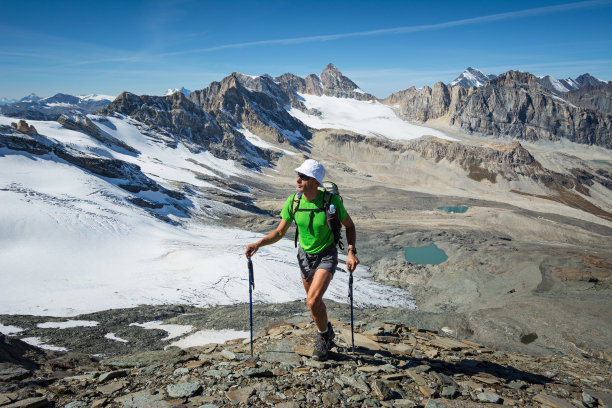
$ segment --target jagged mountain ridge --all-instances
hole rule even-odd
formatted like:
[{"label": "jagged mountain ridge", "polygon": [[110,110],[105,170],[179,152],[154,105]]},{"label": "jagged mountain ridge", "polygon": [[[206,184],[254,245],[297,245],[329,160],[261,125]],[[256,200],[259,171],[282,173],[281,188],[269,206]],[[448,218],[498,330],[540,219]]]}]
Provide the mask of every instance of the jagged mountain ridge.
[{"label": "jagged mountain ridge", "polygon": [[101,95],[96,95],[76,96],[60,93],[47,98],[41,98],[34,94],[29,95],[14,103],[5,104],[0,106],[0,114],[11,117],[34,120],[56,120],[63,114],[73,110],[79,111],[86,114],[95,112],[99,110],[103,109],[111,103],[113,98]]},{"label": "jagged mountain ridge", "polygon": [[[126,91],[101,112],[105,115],[125,115],[143,124],[141,131],[157,141],[174,149],[180,142],[194,152],[207,150],[215,157],[234,160],[250,168],[257,168],[271,165],[279,156],[274,147],[288,144],[297,150],[308,151],[308,141],[312,136],[312,130],[286,111],[290,107],[306,110],[300,95],[307,94],[342,98],[353,97],[368,101],[377,100],[372,95],[366,94],[330,63],[319,76],[312,74],[304,78],[288,73],[275,78],[268,75],[255,76],[233,73],[219,82],[213,82],[207,88],[192,92],[187,98],[181,91],[165,96],[137,96]],[[381,102],[399,106],[399,113],[407,119],[425,122],[430,119],[447,118],[449,123],[466,130],[491,135],[507,135],[518,139],[535,140],[543,139],[554,140],[563,137],[583,143],[610,146],[610,117],[587,109],[580,109],[549,93],[532,74],[511,71],[478,88],[449,87],[441,83],[418,90],[411,88],[393,95]],[[106,143],[119,144],[97,134],[94,126],[81,116],[77,121],[64,118],[59,121],[67,128],[79,128]],[[265,149],[255,146],[245,138],[248,132],[270,143]],[[505,173],[496,167],[477,180],[487,179],[494,182],[496,175]],[[528,175],[544,185],[543,178],[523,169],[520,174]],[[428,159],[434,159],[423,153],[428,148],[420,147],[419,152]],[[563,182],[571,190],[579,183]],[[477,172],[474,166],[464,167],[472,174]],[[429,140],[422,143],[433,146],[434,141]],[[448,149],[437,150],[450,154]],[[476,167],[487,167],[486,162]]]},{"label": "jagged mountain ridge", "polygon": [[609,114],[578,107],[553,94],[539,83],[538,78],[531,74],[517,71],[510,71],[477,88],[450,87],[440,82],[432,88],[426,86],[419,90],[413,87],[391,95],[382,102],[391,105],[398,105],[399,114],[409,120],[425,121],[445,117],[450,124],[471,132],[477,132],[484,135],[505,136],[532,141],[543,140],[558,140],[564,138],[579,143],[595,145],[612,148],[612,118]]},{"label": "jagged mountain ridge", "polygon": [[549,75],[541,77],[538,77],[538,82],[546,88],[556,94],[562,94],[566,92],[574,91],[580,89],[585,86],[590,86],[594,88],[605,86],[606,82],[598,79],[587,73],[585,73],[574,79],[570,78],[562,79],[556,79]]},{"label": "jagged mountain ridge", "polygon": [[150,136],[171,147],[176,147],[178,143],[184,144],[193,152],[206,150],[218,158],[234,160],[250,168],[268,165],[276,156],[270,151],[265,151],[247,142],[244,136],[226,124],[223,120],[219,121],[205,110],[196,105],[181,92],[174,93],[166,96],[138,96],[125,91],[107,107],[101,112],[105,115],[122,114],[133,118],[153,130]]},{"label": "jagged mountain ridge", "polygon": [[238,73],[234,73],[219,82],[213,82],[206,88],[198,91],[194,91],[189,95],[188,99],[201,109],[208,112],[213,116],[231,132],[243,128],[269,142],[276,144],[289,144],[295,147],[304,146],[305,140],[310,137],[310,132],[305,125],[288,114],[284,107],[290,103],[288,95],[268,76],[263,76],[252,78]]},{"label": "jagged mountain ridge", "polygon": [[233,73],[219,82],[214,82],[208,87],[202,90],[192,92],[188,98],[205,110],[211,112],[219,118],[237,128],[243,127],[252,133],[272,143],[288,143],[297,148],[304,148],[306,140],[310,138],[310,130],[302,123],[287,113],[287,106],[305,110],[299,94],[306,94],[374,101],[375,97],[362,91],[356,84],[345,76],[330,63],[319,76],[312,74],[304,78],[288,73],[275,78],[268,75],[250,76],[239,73]]},{"label": "jagged mountain ridge", "polygon": [[[605,86],[606,82],[594,77],[587,72],[575,78],[557,79],[549,75],[537,77],[538,82],[548,90],[558,95],[568,92],[576,90],[588,85],[595,88]],[[451,87],[460,86],[464,88],[476,87],[480,87],[498,76],[494,74],[484,74],[481,70],[469,67],[459,76],[447,85]]]},{"label": "jagged mountain ridge", "polygon": [[[525,107],[525,114],[518,113],[523,107],[503,104],[490,109],[480,109],[472,96],[460,89],[470,84],[482,89],[495,75],[487,75],[471,67],[444,89],[436,85],[432,89],[427,86],[420,90],[413,88],[395,93],[381,101],[399,105],[401,115],[408,120],[424,121],[450,115],[449,123],[467,130],[495,136],[508,136],[530,140],[557,140],[563,137],[581,143],[609,146],[609,118],[604,115],[609,113],[610,97],[598,87],[605,83],[587,73],[571,81],[572,86],[588,86],[578,97],[560,93],[547,79],[552,77],[536,78],[537,82],[550,91],[552,96],[571,99],[570,103],[583,109],[600,111],[596,113],[580,112],[567,113],[569,109],[557,107],[558,101],[538,97],[544,91],[531,87],[528,91],[530,100],[546,101],[545,106]],[[298,120],[285,112],[287,106],[306,111],[299,95],[304,94],[350,98],[366,101],[380,100],[362,91],[354,82],[342,74],[333,64],[329,64],[319,75],[311,74],[304,78],[289,73],[273,78],[268,75],[252,76],[234,73],[219,82],[213,82],[206,88],[189,94],[189,99],[206,112],[210,113],[221,126],[225,126],[228,132],[246,130],[270,143],[290,144],[295,148],[303,148],[310,137],[310,131]],[[88,114],[105,107],[106,101],[97,101],[90,106],[79,106],[83,101],[69,95],[58,94],[51,98],[25,97],[33,102],[23,102],[1,106],[0,113],[10,116],[31,119],[56,120],[63,114],[74,108]],[[556,117],[550,120],[541,120],[550,104]],[[508,92],[516,97],[515,90],[498,87],[496,91],[500,96]],[[540,116],[535,125],[527,116]],[[464,105],[467,99],[472,100],[469,110]],[[411,107],[407,109],[400,108],[409,103]]]}]

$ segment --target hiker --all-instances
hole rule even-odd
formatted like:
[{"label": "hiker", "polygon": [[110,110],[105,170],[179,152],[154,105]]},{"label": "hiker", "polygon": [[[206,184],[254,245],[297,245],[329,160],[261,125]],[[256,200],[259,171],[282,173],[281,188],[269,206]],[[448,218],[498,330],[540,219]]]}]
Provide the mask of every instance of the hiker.
[{"label": "hiker", "polygon": [[[318,189],[323,183],[325,169],[317,160],[307,159],[301,166],[295,169],[297,173],[297,194],[300,200],[296,210],[293,203],[295,195],[291,195],[285,203],[281,212],[281,220],[277,228],[258,242],[247,245],[245,253],[247,257],[254,255],[260,247],[275,243],[283,237],[295,219],[298,230],[299,238],[298,261],[301,271],[303,285],[307,295],[306,301],[318,330],[313,353],[313,360],[326,360],[335,336],[333,329],[327,317],[326,307],[322,299],[334,275],[338,261],[338,254],[332,230],[328,226],[324,200],[325,192]],[[351,275],[359,263],[357,256],[355,226],[345,209],[342,201],[338,195],[331,195],[331,203],[335,206],[340,222],[346,229],[348,252],[346,267]]]}]

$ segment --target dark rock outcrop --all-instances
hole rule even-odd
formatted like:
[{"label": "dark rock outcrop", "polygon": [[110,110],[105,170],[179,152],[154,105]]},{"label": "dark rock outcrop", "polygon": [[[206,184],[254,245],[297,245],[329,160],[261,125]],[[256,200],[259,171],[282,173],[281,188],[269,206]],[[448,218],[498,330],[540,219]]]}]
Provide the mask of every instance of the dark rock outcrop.
[{"label": "dark rock outcrop", "polygon": [[0,365],[6,364],[15,365],[28,369],[33,369],[38,367],[35,361],[40,358],[45,356],[45,354],[41,349],[32,346],[18,339],[12,338],[0,333]]},{"label": "dark rock outcrop", "polygon": [[33,125],[29,125],[25,120],[20,120],[18,123],[12,122],[11,125],[13,127],[18,131],[24,134],[33,135],[37,135],[38,133],[36,129]]}]

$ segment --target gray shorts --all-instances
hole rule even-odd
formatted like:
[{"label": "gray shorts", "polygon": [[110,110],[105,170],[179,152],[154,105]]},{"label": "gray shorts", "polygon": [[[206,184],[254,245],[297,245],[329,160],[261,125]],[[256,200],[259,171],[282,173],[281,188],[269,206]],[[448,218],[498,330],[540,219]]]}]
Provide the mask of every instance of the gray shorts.
[{"label": "gray shorts", "polygon": [[297,257],[303,279],[310,281],[313,277],[316,270],[321,269],[329,271],[333,277],[338,263],[338,255],[337,248],[333,244],[316,254],[308,254],[300,246],[298,252]]}]

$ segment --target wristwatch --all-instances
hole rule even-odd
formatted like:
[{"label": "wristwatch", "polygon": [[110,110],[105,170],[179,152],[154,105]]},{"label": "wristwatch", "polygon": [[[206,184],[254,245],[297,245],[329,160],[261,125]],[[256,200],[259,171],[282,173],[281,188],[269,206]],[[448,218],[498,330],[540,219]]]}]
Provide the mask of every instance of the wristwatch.
[{"label": "wristwatch", "polygon": [[357,249],[354,247],[349,247],[347,251],[352,251],[354,255],[357,255]]}]

